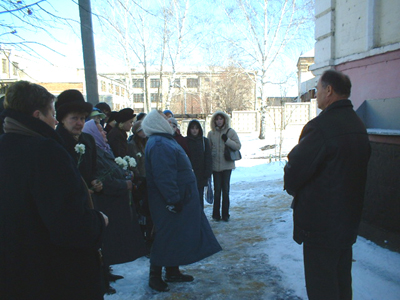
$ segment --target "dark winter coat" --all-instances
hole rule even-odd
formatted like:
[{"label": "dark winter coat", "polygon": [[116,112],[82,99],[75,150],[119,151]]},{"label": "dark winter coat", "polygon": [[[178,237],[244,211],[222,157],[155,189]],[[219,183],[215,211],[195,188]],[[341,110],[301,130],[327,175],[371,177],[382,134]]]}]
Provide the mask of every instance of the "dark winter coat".
[{"label": "dark winter coat", "polygon": [[285,188],[289,194],[294,195],[294,240],[300,244],[303,242],[310,245],[340,248],[350,247],[355,242],[361,217],[367,173],[367,166],[370,155],[370,146],[368,136],[364,125],[354,111],[350,100],[340,100],[330,105],[318,116],[306,124],[300,136],[299,144],[293,148],[289,154],[284,176]]},{"label": "dark winter coat", "polygon": [[98,253],[105,225],[102,215],[98,212],[87,207],[88,193],[74,161],[62,145],[62,140],[52,128],[40,120],[14,111],[6,110],[5,115],[18,121],[39,135],[28,135],[16,133],[6,133],[0,136],[0,189],[1,193],[0,204],[0,299],[102,299],[100,276],[100,263]]},{"label": "dark winter coat", "polygon": [[[189,157],[196,177],[198,189],[207,186],[208,180],[211,176],[212,172],[212,164],[211,149],[209,141],[207,138],[203,137],[203,131],[200,123],[196,120],[191,120],[188,126],[187,134],[186,138],[189,150]],[[192,123],[197,123],[200,130],[198,136],[194,136],[190,134],[190,129]]]},{"label": "dark winter coat", "polygon": [[[220,246],[215,237],[200,204],[196,181],[190,162],[182,147],[174,140],[172,134],[158,132],[170,132],[169,123],[155,110],[147,115],[142,124],[142,128],[149,139],[146,146],[145,158],[146,164],[146,174],[151,215],[155,226],[155,239],[151,251],[150,263],[159,266],[175,266],[184,265],[196,262],[221,250]],[[181,202],[183,206],[182,212],[174,213],[168,210],[165,206]]]},{"label": "dark winter coat", "polygon": [[[216,111],[213,115],[210,121],[210,125],[211,129],[206,137],[210,140],[211,147],[213,171],[220,172],[226,170],[230,170],[235,168],[235,161],[227,161],[224,156],[225,144],[234,150],[240,150],[241,144],[238,136],[235,130],[230,127],[231,121],[229,115],[221,111]],[[225,124],[221,128],[215,127],[215,119],[217,115],[223,115],[225,119]],[[227,134],[228,139],[225,143],[221,138],[223,134]]]},{"label": "dark winter coat", "polygon": [[121,129],[117,126],[115,126],[107,135],[108,142],[112,150],[115,157],[122,157],[122,158],[128,155],[127,133],[123,130]]},{"label": "dark winter coat", "polygon": [[174,134],[174,138],[177,142],[184,150],[187,155],[191,154],[190,153],[190,152],[187,141],[180,133],[181,132],[177,132]]},{"label": "dark winter coat", "polygon": [[143,237],[137,220],[136,213],[132,213],[129,195],[131,191],[127,189],[125,175],[125,171],[115,163],[113,155],[99,148],[97,150],[97,162],[99,174],[109,174],[103,181],[103,187],[102,191],[93,195],[95,208],[101,211],[107,215],[109,219],[109,224],[106,229],[103,246],[102,248],[105,262],[108,265],[118,264],[132,261],[146,254],[146,250]]},{"label": "dark winter coat", "polygon": [[77,166],[78,165],[79,155],[75,150],[75,146],[78,144],[85,144],[85,152],[82,156],[81,161],[79,165],[79,169],[80,173],[84,179],[88,187],[92,187],[91,182],[97,178],[96,153],[96,145],[93,137],[89,134],[82,132],[77,141],[66,129],[61,122],[57,126],[56,131],[61,137],[63,139],[65,148],[68,152],[73,158]]}]

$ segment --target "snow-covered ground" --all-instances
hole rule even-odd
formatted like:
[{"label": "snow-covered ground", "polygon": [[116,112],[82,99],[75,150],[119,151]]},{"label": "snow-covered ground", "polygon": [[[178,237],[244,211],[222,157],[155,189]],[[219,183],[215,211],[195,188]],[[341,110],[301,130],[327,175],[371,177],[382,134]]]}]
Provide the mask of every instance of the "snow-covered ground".
[{"label": "snow-covered ground", "polygon": [[[275,155],[275,149],[260,151],[261,147],[274,144],[275,139],[272,133],[268,133],[265,140],[259,140],[256,134],[240,134],[243,159],[236,163],[237,168],[233,171],[231,181],[231,219],[228,223],[211,221],[212,205],[205,204],[205,212],[217,238],[224,249],[215,255],[195,264],[180,268],[195,277],[195,281],[190,283],[170,284],[170,293],[156,293],[147,286],[149,262],[148,258],[141,258],[133,262],[114,266],[114,273],[123,275],[125,278],[112,284],[117,291],[115,295],[106,296],[105,300],[154,299],[274,299],[290,300],[307,299],[304,280],[302,253],[302,247],[292,240],[292,212],[290,208],[291,197],[284,192],[282,182],[284,162],[271,162],[264,158]],[[400,254],[380,247],[370,241],[360,237],[354,246],[353,281],[354,300],[400,300]],[[297,142],[300,131],[296,130],[284,142],[283,153],[287,153]]]}]

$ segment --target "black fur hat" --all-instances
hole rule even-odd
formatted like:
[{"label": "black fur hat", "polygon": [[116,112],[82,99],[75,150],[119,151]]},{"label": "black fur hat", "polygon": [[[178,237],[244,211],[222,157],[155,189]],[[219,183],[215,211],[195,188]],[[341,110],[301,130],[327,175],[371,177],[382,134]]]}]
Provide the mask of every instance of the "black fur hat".
[{"label": "black fur hat", "polygon": [[126,108],[122,109],[117,113],[115,117],[115,121],[118,123],[122,123],[129,120],[134,118],[136,115],[135,113],[134,115],[134,110],[130,108]]},{"label": "black fur hat", "polygon": [[62,92],[57,98],[57,100],[55,103],[56,117],[59,122],[61,122],[65,116],[69,113],[74,112],[81,112],[86,114],[86,118],[92,111],[92,107],[93,107],[91,103],[86,102],[81,92],[77,90],[70,89]]}]

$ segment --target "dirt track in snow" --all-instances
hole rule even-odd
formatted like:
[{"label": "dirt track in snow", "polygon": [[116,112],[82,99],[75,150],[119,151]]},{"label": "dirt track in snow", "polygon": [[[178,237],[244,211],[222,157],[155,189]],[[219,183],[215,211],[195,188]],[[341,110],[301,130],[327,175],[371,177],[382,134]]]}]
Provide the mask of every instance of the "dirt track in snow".
[{"label": "dirt track in snow", "polygon": [[[281,211],[287,210],[290,204],[291,198],[284,193],[275,193],[282,185],[282,180],[269,181],[236,183],[231,186],[231,198],[236,197],[235,204],[230,210],[231,218],[229,222],[218,222],[211,220],[210,223],[218,240],[224,250],[196,264],[180,267],[184,272],[195,276],[194,282],[188,283],[169,283],[170,291],[165,293],[156,293],[147,286],[148,274],[148,260],[144,258],[132,263],[119,266],[114,269],[120,274],[126,268],[132,268],[137,264],[141,265],[142,271],[138,270],[140,279],[126,278],[112,285],[119,291],[131,289],[131,293],[121,293],[106,297],[106,300],[139,299],[209,300],[237,300],[254,300],[258,299],[275,300],[299,300],[292,290],[283,287],[279,270],[268,263],[268,251],[266,244],[266,237],[264,233],[272,223],[282,221],[279,216]],[[211,218],[212,205],[206,205],[205,212],[210,221]],[[258,191],[260,185],[265,185],[264,193],[260,196]]]}]

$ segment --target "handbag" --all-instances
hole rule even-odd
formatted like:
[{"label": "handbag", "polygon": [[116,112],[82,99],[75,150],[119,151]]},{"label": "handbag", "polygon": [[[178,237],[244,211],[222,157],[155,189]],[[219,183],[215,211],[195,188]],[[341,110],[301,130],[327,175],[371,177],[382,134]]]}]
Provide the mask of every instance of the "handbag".
[{"label": "handbag", "polygon": [[[224,152],[224,156],[225,160],[229,161],[233,161],[240,160],[242,158],[241,154],[239,150],[234,150],[229,147],[230,146],[225,145]],[[230,128],[229,128],[226,134],[229,132]]]},{"label": "handbag", "polygon": [[208,180],[208,183],[206,189],[207,189],[205,195],[205,199],[207,203],[212,204],[213,204],[214,197],[213,193],[212,182],[211,176]]},{"label": "handbag", "polygon": [[242,158],[241,154],[239,150],[234,150],[229,147],[230,146],[225,145],[224,154],[225,159],[228,161],[233,161],[240,160]]}]

